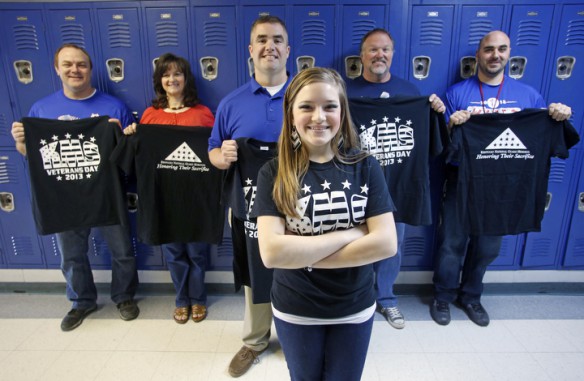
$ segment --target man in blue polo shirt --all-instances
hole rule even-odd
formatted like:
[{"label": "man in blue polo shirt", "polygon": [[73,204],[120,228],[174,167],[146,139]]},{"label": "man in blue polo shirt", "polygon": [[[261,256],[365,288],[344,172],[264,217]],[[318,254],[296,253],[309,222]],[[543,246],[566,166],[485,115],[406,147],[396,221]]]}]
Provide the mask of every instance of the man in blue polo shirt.
[{"label": "man in blue polo shirt", "polygon": [[[261,16],[252,24],[249,49],[254,66],[254,75],[249,82],[227,95],[218,106],[215,121],[209,142],[209,157],[212,164],[220,169],[227,169],[238,160],[238,149],[236,138],[251,138],[266,142],[277,142],[282,126],[282,103],[284,94],[290,78],[286,70],[286,64],[290,51],[287,32],[284,22],[276,16]],[[247,371],[261,353],[267,349],[272,321],[271,303],[253,303],[252,293],[249,281],[250,274],[241,274],[239,270],[247,272],[247,254],[243,240],[245,236],[245,222],[233,215],[231,221],[235,263],[244,263],[242,267],[234,265],[234,273],[237,284],[239,278],[245,286],[245,310],[243,340],[244,344],[233,358],[229,366],[229,374],[234,377],[239,377]]]}]

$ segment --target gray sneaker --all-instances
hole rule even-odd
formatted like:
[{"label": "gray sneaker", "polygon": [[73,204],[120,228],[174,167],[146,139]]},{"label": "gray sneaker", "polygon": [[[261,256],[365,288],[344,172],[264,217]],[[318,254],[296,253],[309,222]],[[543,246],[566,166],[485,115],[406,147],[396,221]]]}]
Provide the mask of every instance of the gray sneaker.
[{"label": "gray sneaker", "polygon": [[381,307],[378,307],[378,311],[383,315],[391,326],[397,329],[403,329],[405,326],[405,318],[397,307],[389,307],[385,308]]}]

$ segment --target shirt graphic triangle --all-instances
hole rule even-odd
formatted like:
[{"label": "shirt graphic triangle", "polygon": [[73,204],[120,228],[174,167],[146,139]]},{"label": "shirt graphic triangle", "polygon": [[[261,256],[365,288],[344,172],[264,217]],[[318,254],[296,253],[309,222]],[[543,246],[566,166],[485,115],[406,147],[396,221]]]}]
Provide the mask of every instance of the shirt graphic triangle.
[{"label": "shirt graphic triangle", "polygon": [[506,149],[527,149],[526,147],[520,140],[513,132],[510,128],[508,128],[502,133],[486,147],[487,150]]},{"label": "shirt graphic triangle", "polygon": [[200,159],[188,145],[185,141],[180,146],[169,155],[165,160],[172,161],[176,161],[196,163],[201,163],[202,161]]}]

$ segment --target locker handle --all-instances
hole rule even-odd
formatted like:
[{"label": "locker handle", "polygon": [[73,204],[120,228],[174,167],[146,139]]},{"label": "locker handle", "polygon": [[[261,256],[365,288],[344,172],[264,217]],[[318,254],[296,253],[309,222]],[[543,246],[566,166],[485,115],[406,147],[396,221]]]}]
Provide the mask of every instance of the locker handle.
[{"label": "locker handle", "polygon": [[547,211],[549,208],[551,204],[552,198],[552,194],[551,192],[547,192],[546,197],[546,201],[544,211]]},{"label": "locker handle", "polygon": [[127,192],[127,200],[128,210],[130,213],[134,213],[137,211],[138,205],[138,194],[133,192]]},{"label": "locker handle", "polygon": [[584,192],[581,192],[579,195],[578,206],[578,210],[582,212],[584,212]]},{"label": "locker handle", "polygon": [[14,197],[12,193],[8,192],[0,192],[0,209],[5,212],[10,212],[14,211]]}]

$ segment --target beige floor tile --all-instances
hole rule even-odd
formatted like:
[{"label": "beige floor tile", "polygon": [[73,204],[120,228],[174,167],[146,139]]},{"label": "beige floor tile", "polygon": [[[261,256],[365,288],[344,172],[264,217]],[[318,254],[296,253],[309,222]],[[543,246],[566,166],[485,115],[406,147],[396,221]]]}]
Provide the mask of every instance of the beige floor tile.
[{"label": "beige floor tile", "polygon": [[13,350],[17,348],[31,336],[39,327],[41,323],[39,319],[3,319],[0,324],[0,350]]},{"label": "beige floor tile", "polygon": [[162,352],[166,350],[178,326],[174,321],[168,320],[144,320],[138,319],[131,322],[129,331],[124,337],[117,349],[121,351],[158,351]]},{"label": "beige floor tile", "polygon": [[115,351],[103,366],[96,379],[98,381],[119,381],[126,380],[130,381],[141,380],[151,380],[152,376],[156,371],[163,357],[164,352],[130,351]]},{"label": "beige floor tile", "polygon": [[21,381],[44,380],[43,376],[61,354],[61,351],[33,350],[29,351],[13,351],[0,362],[0,381]]},{"label": "beige floor tile", "polygon": [[62,351],[57,358],[42,375],[41,380],[46,381],[68,381],[91,380],[97,380],[97,376],[102,370],[108,360],[112,355],[112,351]]}]

